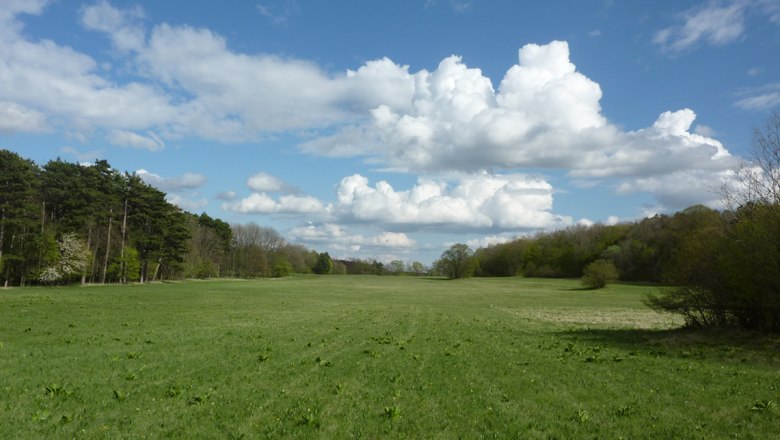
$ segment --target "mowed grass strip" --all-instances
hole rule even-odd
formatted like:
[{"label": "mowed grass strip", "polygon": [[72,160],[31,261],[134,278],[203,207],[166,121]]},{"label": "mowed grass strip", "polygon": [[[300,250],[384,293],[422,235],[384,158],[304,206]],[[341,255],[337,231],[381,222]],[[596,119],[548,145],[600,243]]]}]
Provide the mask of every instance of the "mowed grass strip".
[{"label": "mowed grass strip", "polygon": [[672,330],[680,322],[644,308],[640,299],[656,287],[617,285],[599,291],[581,290],[577,281],[512,278],[451,281],[427,278],[359,276],[302,276],[278,280],[189,282],[127,286],[10,289],[0,292],[0,438],[608,438],[776,438],[780,419],[780,342],[774,337],[725,332],[710,334]]}]

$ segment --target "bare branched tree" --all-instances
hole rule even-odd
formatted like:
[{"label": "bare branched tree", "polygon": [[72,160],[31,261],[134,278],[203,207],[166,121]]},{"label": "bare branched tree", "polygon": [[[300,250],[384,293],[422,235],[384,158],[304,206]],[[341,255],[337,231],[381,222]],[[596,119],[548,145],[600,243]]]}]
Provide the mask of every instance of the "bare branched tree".
[{"label": "bare branched tree", "polygon": [[753,203],[765,205],[772,205],[780,203],[780,112],[774,111],[762,126],[754,129],[751,141],[751,160],[742,163],[736,174],[736,185],[723,185],[722,194],[727,207],[733,211],[742,206]]}]

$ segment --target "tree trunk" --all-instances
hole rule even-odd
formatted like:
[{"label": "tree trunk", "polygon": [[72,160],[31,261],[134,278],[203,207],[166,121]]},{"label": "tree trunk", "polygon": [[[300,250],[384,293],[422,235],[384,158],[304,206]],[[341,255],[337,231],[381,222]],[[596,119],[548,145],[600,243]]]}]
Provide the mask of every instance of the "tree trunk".
[{"label": "tree trunk", "polygon": [[127,208],[128,200],[127,202],[127,197],[125,197],[124,206],[123,220],[122,227],[122,238],[120,252],[120,281],[122,284],[126,284],[126,266],[124,258],[124,252],[126,232]]},{"label": "tree trunk", "polygon": [[105,284],[106,277],[107,273],[107,268],[109,256],[110,246],[111,233],[112,221],[112,216],[113,212],[110,208],[109,217],[108,232],[107,237],[106,252],[104,262],[103,272],[102,277],[101,284]]},{"label": "tree trunk", "polygon": [[146,276],[148,268],[148,260],[145,259],[142,263],[141,267],[140,282],[141,284],[145,284]]},{"label": "tree trunk", "polygon": [[[82,286],[86,285],[86,265],[84,265],[84,269],[82,271],[81,280],[81,284]],[[91,227],[88,231],[88,242],[86,248],[88,250],[90,249],[91,239],[92,230]]]},{"label": "tree trunk", "polygon": [[157,262],[157,264],[152,278],[152,282],[155,281],[156,278],[160,267],[162,257],[160,257]]},{"label": "tree trunk", "polygon": [[96,274],[96,265],[98,261],[98,255],[99,245],[97,242],[93,254],[91,272],[90,279],[90,283],[94,283],[95,282]]},{"label": "tree trunk", "polygon": [[2,260],[3,251],[4,237],[5,214],[5,207],[3,207],[0,216],[0,263]]},{"label": "tree trunk", "polygon": [[[41,231],[40,234],[41,234],[41,238],[42,240],[44,236],[45,218],[45,200],[44,202],[43,200],[42,205]],[[39,255],[37,269],[41,270],[43,255],[43,249],[42,246],[39,250]]]}]

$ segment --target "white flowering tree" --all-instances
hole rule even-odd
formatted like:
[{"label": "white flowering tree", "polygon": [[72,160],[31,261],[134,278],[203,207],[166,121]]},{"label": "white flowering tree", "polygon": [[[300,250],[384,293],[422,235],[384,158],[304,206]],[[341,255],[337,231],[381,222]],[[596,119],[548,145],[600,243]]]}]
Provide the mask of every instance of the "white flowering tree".
[{"label": "white flowering tree", "polygon": [[90,253],[83,241],[79,239],[75,233],[69,233],[63,235],[57,243],[58,258],[55,259],[51,265],[43,269],[39,276],[39,280],[46,284],[52,284],[64,279],[68,279],[71,275],[83,273],[86,269],[88,264]]}]

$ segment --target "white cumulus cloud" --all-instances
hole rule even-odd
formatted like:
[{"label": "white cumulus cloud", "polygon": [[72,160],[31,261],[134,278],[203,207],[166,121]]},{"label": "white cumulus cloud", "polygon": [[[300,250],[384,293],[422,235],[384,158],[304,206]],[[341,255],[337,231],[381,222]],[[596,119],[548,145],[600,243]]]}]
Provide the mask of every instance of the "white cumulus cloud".
[{"label": "white cumulus cloud", "polygon": [[518,238],[518,236],[514,235],[491,235],[476,239],[467,240],[465,244],[467,244],[470,248],[474,249],[485,248],[496,245],[501,244],[507,243]]},{"label": "white cumulus cloud", "polygon": [[226,202],[222,204],[222,209],[228,211],[251,214],[321,214],[324,209],[323,203],[312,196],[284,195],[276,199],[263,192],[259,193],[254,193],[238,201]]},{"label": "white cumulus cloud", "polygon": [[423,178],[412,189],[397,191],[387,181],[381,181],[371,186],[367,178],[357,174],[342,179],[337,189],[338,201],[332,210],[334,215],[344,222],[368,223],[399,227],[409,227],[426,229],[487,230],[530,229],[549,228],[571,224],[571,218],[552,214],[552,186],[542,179],[521,174],[499,175],[472,175],[463,177],[452,189],[444,182]]},{"label": "white cumulus cloud", "polygon": [[288,231],[288,235],[293,241],[320,247],[325,246],[338,251],[349,251],[353,252],[365,251],[402,250],[414,248],[416,242],[403,233],[395,232],[384,232],[377,235],[367,236],[350,231],[339,225],[332,223],[324,223],[318,225],[310,224],[293,228]]},{"label": "white cumulus cloud", "polygon": [[277,192],[282,191],[287,192],[291,191],[291,187],[280,179],[274,176],[264,172],[260,172],[250,177],[246,183],[247,187],[256,192]]},{"label": "white cumulus cloud", "polygon": [[[304,151],[325,154],[362,154],[378,156],[392,167],[411,171],[503,169],[521,166],[567,166],[574,162],[573,153],[596,148],[611,129],[600,112],[600,86],[578,72],[569,59],[568,45],[564,42],[553,42],[547,45],[526,45],[519,52],[520,63],[510,68],[496,92],[491,82],[480,70],[466,66],[459,56],[445,58],[434,72],[423,70],[412,75],[395,74],[392,78],[406,86],[393,83],[394,99],[384,101],[371,110],[371,119],[367,125],[350,127],[333,136],[320,138],[302,145]],[[384,62],[373,66],[374,70],[382,68],[398,73],[398,66]]]}]

